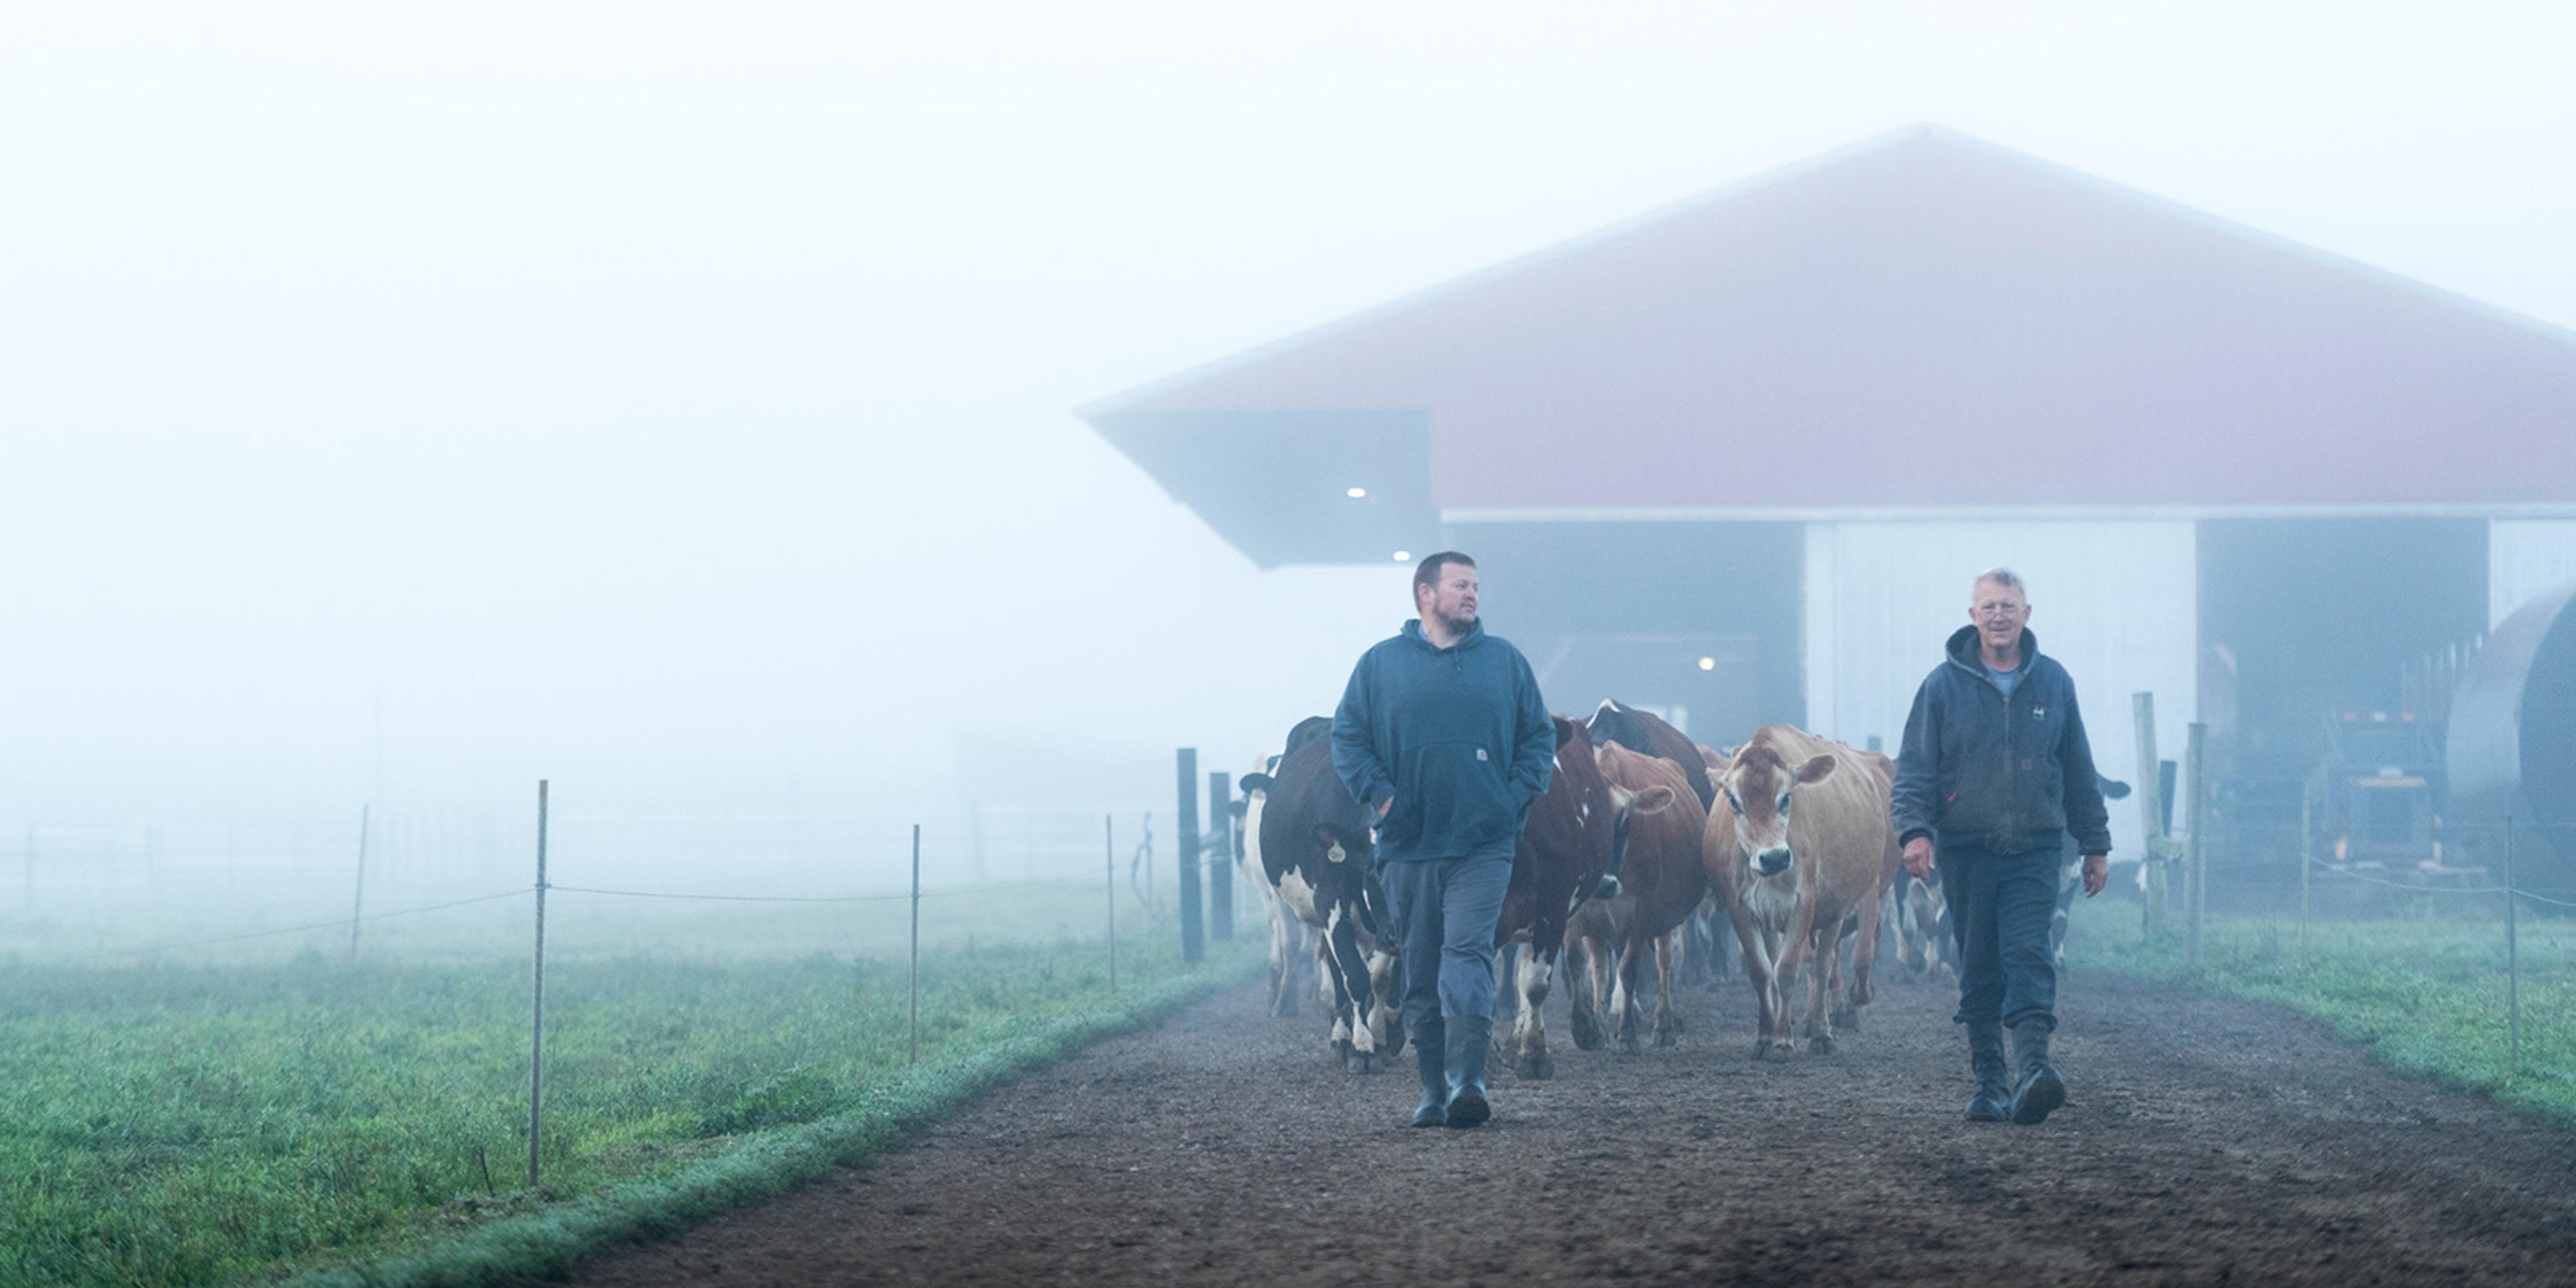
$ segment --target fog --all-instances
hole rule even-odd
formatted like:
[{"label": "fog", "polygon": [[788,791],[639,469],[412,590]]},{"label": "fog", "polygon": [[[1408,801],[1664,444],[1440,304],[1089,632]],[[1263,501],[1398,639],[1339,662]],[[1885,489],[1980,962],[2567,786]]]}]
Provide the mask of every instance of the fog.
[{"label": "fog", "polygon": [[[398,14],[339,6],[20,7],[0,25],[0,827],[352,821],[360,804],[520,820],[544,776],[571,808],[640,816],[822,818],[844,839],[979,802],[1093,817],[1167,798],[1172,746],[1228,769],[1335,696],[1356,652],[1407,616],[1403,568],[1257,570],[1070,414],[1078,405],[1747,175],[1925,119],[2555,324],[2576,325],[2576,175],[2563,162],[2576,111],[2576,12],[2540,5],[2449,13],[2207,4],[2082,19],[2063,6],[1865,7],[1292,6],[464,6]],[[1515,605],[1484,605],[1507,636]]]}]

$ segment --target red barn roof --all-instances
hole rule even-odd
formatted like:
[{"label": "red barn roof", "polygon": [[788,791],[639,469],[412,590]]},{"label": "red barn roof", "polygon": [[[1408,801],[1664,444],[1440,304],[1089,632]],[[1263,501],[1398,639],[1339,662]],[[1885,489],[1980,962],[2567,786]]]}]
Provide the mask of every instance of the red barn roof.
[{"label": "red barn roof", "polygon": [[[1262,564],[1387,559],[1393,543],[1429,541],[1439,521],[1516,517],[1831,517],[1848,515],[2349,512],[2576,513],[2576,335],[1928,125],[1904,131],[1734,186],[1081,409],[1079,414]],[[1370,488],[1366,514],[1345,493]]]}]

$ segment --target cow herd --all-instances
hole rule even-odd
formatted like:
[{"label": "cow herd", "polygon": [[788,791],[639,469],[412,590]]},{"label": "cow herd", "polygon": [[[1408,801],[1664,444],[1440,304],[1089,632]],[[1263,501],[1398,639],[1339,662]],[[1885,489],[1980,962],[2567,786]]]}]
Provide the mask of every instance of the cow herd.
[{"label": "cow herd", "polygon": [[[1503,1008],[1515,1012],[1509,1035],[1514,1071],[1532,1079],[1553,1074],[1542,1009],[1562,964],[1572,990],[1572,1035],[1578,1047],[1672,1045],[1682,1025],[1672,1002],[1686,962],[1724,974],[1724,944],[1732,939],[1757,1002],[1756,1059],[1789,1054],[1800,1037],[1817,1054],[1860,1025],[1882,917],[1893,918],[1902,960],[1917,971],[1935,969],[1938,902],[1903,874],[1888,812],[1893,762],[1785,725],[1766,726],[1732,749],[1701,746],[1655,715],[1608,700],[1585,722],[1555,716],[1554,773],[1520,837],[1496,938]],[[1297,1015],[1310,953],[1331,1019],[1331,1046],[1352,1072],[1369,1072],[1397,1056],[1406,1036],[1394,1002],[1401,964],[1385,895],[1372,868],[1369,819],[1332,770],[1328,718],[1310,717],[1241,778],[1239,864],[1269,908],[1271,1013]],[[1658,976],[1653,1017],[1642,1013],[1642,972],[1650,959]],[[1797,1014],[1791,1009],[1804,967],[1805,995]]]}]

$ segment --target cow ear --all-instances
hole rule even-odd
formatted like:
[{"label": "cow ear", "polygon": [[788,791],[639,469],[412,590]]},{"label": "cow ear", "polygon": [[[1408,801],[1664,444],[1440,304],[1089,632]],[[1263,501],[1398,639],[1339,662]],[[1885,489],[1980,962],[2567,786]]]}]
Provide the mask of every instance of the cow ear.
[{"label": "cow ear", "polygon": [[1629,813],[1636,815],[1650,815],[1658,813],[1671,806],[1677,797],[1669,786],[1657,785],[1635,794],[1628,803]]},{"label": "cow ear", "polygon": [[1245,774],[1238,782],[1239,788],[1247,795],[1258,792],[1266,793],[1272,785],[1272,780],[1269,775],[1257,772]]},{"label": "cow ear", "polygon": [[1315,826],[1314,834],[1318,843],[1327,853],[1327,857],[1332,857],[1333,852],[1339,851],[1345,856],[1354,847],[1346,843],[1339,830],[1335,825],[1328,823],[1320,823]]},{"label": "cow ear", "polygon": [[1797,770],[1796,781],[1804,785],[1813,785],[1829,778],[1836,768],[1835,758],[1829,754],[1821,754],[1808,760]]}]

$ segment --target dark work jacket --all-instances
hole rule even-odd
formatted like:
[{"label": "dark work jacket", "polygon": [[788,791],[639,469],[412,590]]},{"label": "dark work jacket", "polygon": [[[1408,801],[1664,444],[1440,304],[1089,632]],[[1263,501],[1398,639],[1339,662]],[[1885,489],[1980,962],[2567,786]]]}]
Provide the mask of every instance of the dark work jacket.
[{"label": "dark work jacket", "polygon": [[1896,768],[1891,809],[1900,844],[1917,836],[2005,853],[2058,852],[2068,832],[2083,855],[2110,852],[2107,813],[2072,681],[2061,665],[2039,653],[2034,635],[2025,629],[2021,638],[2022,677],[2008,700],[1983,668],[1977,629],[1963,626],[1947,642],[1948,659],[1922,682],[1908,717]]},{"label": "dark work jacket", "polygon": [[1390,814],[1377,822],[1376,853],[1381,862],[1512,854],[1530,805],[1545,793],[1553,768],[1555,733],[1532,670],[1518,649],[1475,623],[1453,647],[1439,650],[1422,634],[1419,619],[1407,621],[1399,635],[1374,645],[1356,664],[1333,720],[1331,738],[1335,771],[1374,821],[1380,804],[1393,797]]}]

